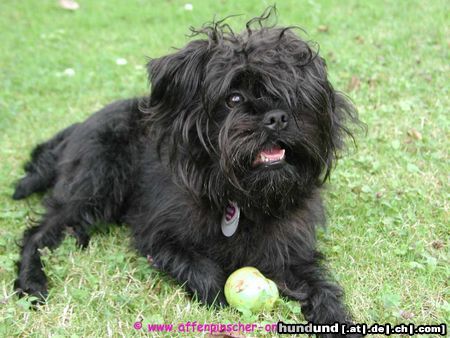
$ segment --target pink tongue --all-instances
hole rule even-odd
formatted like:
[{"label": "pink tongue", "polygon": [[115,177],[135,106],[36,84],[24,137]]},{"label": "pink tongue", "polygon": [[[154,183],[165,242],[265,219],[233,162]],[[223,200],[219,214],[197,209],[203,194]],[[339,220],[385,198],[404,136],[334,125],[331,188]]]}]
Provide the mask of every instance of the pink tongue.
[{"label": "pink tongue", "polygon": [[284,149],[280,149],[282,148],[275,146],[269,149],[262,150],[261,153],[263,156],[269,159],[277,159],[283,157],[284,153]]}]

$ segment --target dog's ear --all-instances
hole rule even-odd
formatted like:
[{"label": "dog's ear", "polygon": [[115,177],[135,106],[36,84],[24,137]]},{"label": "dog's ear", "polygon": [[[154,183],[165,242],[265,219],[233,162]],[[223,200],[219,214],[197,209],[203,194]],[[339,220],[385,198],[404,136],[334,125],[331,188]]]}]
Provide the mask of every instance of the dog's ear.
[{"label": "dog's ear", "polygon": [[157,145],[159,153],[163,144],[167,146],[170,159],[173,160],[178,152],[182,152],[180,148],[192,149],[191,143],[195,138],[191,137],[193,132],[201,134],[201,129],[199,125],[203,111],[202,100],[202,86],[205,75],[205,68],[210,57],[210,43],[206,40],[193,40],[182,49],[175,53],[151,60],[148,64],[149,79],[151,83],[151,94],[144,110],[146,117],[146,121]]},{"label": "dog's ear", "polygon": [[351,129],[351,125],[360,125],[355,107],[347,96],[340,92],[335,90],[328,79],[326,61],[317,54],[312,54],[310,61],[304,68],[304,76],[308,80],[304,82],[304,88],[302,100],[308,104],[310,109],[315,115],[320,132],[320,141],[322,144],[322,159],[324,167],[324,181],[328,178],[339,151],[344,147],[344,140],[348,137],[353,140],[353,135]]},{"label": "dog's ear", "polygon": [[156,59],[152,59],[148,64],[148,70],[151,87],[150,105],[159,109],[169,114],[192,104],[197,99],[203,78],[204,74],[203,68],[208,58],[208,42],[204,40],[196,40],[189,43],[182,49],[174,53]]}]

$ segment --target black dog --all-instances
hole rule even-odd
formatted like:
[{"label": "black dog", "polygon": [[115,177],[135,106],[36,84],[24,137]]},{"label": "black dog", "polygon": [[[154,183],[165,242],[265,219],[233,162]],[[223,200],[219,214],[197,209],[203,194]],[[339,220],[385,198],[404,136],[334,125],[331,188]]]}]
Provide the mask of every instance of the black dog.
[{"label": "black dog", "polygon": [[169,275],[182,283],[204,303],[226,304],[222,291],[228,274],[243,266],[254,266],[275,282],[284,294],[300,301],[306,319],[316,323],[350,322],[351,318],[342,302],[342,290],[329,279],[316,248],[316,226],[325,223],[320,191],[346,135],[351,135],[346,126],[347,122],[357,121],[354,108],[344,96],[334,90],[327,78],[325,62],[310,46],[296,35],[293,27],[281,28],[265,24],[272,10],[248,22],[244,33],[236,34],[221,20],[194,32],[203,36],[174,53],[149,62],[148,69],[152,88],[150,97],[116,102],[99,111],[83,122],[71,126],[33,150],[30,162],[25,165],[26,176],[19,181],[13,197],[19,200],[37,191],[52,189],[45,198],[46,212],[39,224],[25,231],[15,287],[20,292],[46,298],[47,283],[38,249],[45,247],[53,249],[59,245],[68,229],[76,236],[79,245],[86,248],[94,224],[98,222],[125,223],[131,226],[136,249]]}]

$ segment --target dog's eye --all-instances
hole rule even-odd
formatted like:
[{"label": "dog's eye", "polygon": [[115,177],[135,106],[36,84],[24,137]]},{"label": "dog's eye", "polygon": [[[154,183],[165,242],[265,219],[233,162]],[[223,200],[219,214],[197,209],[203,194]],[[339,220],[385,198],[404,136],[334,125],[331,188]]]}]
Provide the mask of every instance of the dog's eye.
[{"label": "dog's eye", "polygon": [[229,108],[232,108],[236,106],[244,101],[244,99],[242,95],[238,93],[233,93],[226,99],[226,103]]}]

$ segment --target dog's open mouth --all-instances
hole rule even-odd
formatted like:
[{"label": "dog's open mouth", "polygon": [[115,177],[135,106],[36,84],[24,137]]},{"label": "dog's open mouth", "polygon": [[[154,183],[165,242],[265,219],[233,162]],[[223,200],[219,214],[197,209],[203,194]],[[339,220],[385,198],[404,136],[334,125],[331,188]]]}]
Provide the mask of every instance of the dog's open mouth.
[{"label": "dog's open mouth", "polygon": [[264,166],[268,166],[283,163],[285,159],[285,149],[281,148],[282,147],[275,145],[273,145],[269,147],[264,149],[257,154],[256,158],[253,162],[253,167],[263,164]]}]

